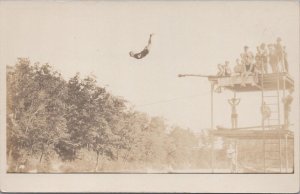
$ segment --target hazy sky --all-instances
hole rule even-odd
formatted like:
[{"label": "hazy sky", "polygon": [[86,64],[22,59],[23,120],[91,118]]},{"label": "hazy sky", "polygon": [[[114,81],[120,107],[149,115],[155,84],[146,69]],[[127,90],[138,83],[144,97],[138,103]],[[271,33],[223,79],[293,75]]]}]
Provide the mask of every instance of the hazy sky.
[{"label": "hazy sky", "polygon": [[[233,68],[235,60],[242,51],[244,45],[248,45],[255,54],[255,47],[263,42],[268,43],[275,42],[277,37],[281,37],[287,49],[291,73],[297,84],[299,76],[299,1],[247,2],[243,1],[239,2],[198,2],[192,1],[182,2],[147,1],[143,2],[133,1],[96,2],[92,1],[85,2],[81,1],[59,2],[50,1],[40,2],[14,2],[0,1],[0,65],[14,64],[18,57],[28,57],[33,62],[50,63],[68,79],[78,71],[83,76],[94,74],[97,78],[99,85],[104,86],[115,95],[124,97],[138,110],[146,112],[153,116],[162,116],[171,124],[175,124],[195,130],[210,127],[210,85],[206,78],[177,78],[178,73],[188,73],[216,74],[216,64],[229,60]],[[242,99],[238,108],[240,126],[260,124],[260,93],[252,94],[237,94]],[[226,100],[233,95],[229,92],[215,95],[215,124],[230,127],[230,108]],[[137,60],[128,56],[130,50],[139,51],[145,47],[150,33],[154,33],[152,51],[143,59]],[[294,95],[298,96],[298,84]],[[295,98],[294,105],[298,104],[298,98]],[[293,112],[295,120],[298,113]]]}]

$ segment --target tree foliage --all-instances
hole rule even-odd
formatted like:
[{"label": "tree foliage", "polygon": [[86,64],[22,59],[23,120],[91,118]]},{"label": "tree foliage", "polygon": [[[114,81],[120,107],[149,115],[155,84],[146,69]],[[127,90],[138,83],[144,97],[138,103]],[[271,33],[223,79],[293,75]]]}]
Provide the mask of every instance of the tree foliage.
[{"label": "tree foliage", "polygon": [[[88,152],[89,156],[93,156],[92,166],[86,167],[91,171],[106,171],[105,161],[112,163],[122,162],[122,166],[118,169],[123,171],[126,165],[137,165],[143,169],[163,169],[169,167],[175,168],[189,167],[195,161],[191,159],[195,153],[195,148],[199,143],[199,139],[191,131],[177,127],[169,128],[163,118],[151,117],[146,114],[130,108],[126,100],[113,95],[98,85],[96,79],[91,76],[82,79],[78,73],[67,81],[48,64],[42,64],[36,63],[32,65],[28,59],[20,58],[16,65],[7,67],[7,149],[10,171],[19,171],[18,166],[27,162],[36,160],[39,164],[53,161],[57,157],[64,164],[86,160],[82,155],[83,151]],[[47,171],[52,171],[50,166]]]}]

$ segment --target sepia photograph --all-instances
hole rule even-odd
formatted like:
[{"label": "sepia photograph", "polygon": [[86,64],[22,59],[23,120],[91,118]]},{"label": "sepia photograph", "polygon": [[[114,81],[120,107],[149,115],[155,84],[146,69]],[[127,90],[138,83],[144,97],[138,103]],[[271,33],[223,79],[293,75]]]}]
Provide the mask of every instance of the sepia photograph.
[{"label": "sepia photograph", "polygon": [[[212,1],[60,1],[0,1],[0,49],[1,83],[1,173],[9,179],[15,176],[20,178],[44,176],[58,177],[83,175],[90,178],[110,176],[119,177],[161,177],[168,175],[176,177],[188,176],[192,184],[194,175],[202,179],[219,177],[223,180],[235,176],[258,176],[262,180],[265,175],[279,179],[264,186],[269,188],[285,176],[292,186],[285,188],[292,190],[299,187],[299,131],[299,1]],[[221,190],[208,183],[205,187],[210,192]],[[181,190],[175,186],[174,191],[195,191],[191,188]]]}]

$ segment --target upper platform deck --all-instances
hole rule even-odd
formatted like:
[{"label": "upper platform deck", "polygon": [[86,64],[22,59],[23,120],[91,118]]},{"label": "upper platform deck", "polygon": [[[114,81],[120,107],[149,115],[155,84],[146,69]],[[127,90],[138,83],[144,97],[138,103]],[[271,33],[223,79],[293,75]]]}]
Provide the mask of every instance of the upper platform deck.
[{"label": "upper platform deck", "polygon": [[[226,77],[210,76],[209,75],[208,80],[220,86],[235,92],[250,92],[261,91],[262,87],[262,85],[265,91],[277,90],[277,80],[279,80],[279,88],[280,90],[284,89],[284,88],[288,90],[289,89],[294,88],[294,81],[288,73],[280,72],[282,73],[276,73],[264,74],[263,77],[264,77],[262,81],[262,75],[260,74],[256,75],[249,75],[246,79],[242,80],[244,79],[239,75],[228,76]],[[243,81],[245,85],[242,85]],[[284,83],[284,79],[285,81],[285,86]]]}]

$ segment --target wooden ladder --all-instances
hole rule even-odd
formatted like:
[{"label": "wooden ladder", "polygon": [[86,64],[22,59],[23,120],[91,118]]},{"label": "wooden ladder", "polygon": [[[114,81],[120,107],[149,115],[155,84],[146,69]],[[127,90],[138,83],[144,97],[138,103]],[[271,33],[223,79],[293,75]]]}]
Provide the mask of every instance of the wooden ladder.
[{"label": "wooden ladder", "polygon": [[[271,110],[271,114],[269,118],[267,119],[262,118],[262,128],[264,132],[263,144],[264,166],[264,172],[266,172],[268,168],[274,168],[279,169],[281,173],[282,172],[282,168],[281,143],[281,138],[277,139],[273,139],[271,140],[265,135],[265,131],[274,129],[276,130],[280,130],[280,103],[280,73],[278,72],[276,77],[277,87],[275,91],[272,91],[272,94],[266,92],[264,88],[264,83],[268,80],[264,80],[264,74],[262,71],[261,76],[261,88],[262,106],[264,102]],[[276,126],[278,127],[273,127]]]}]

